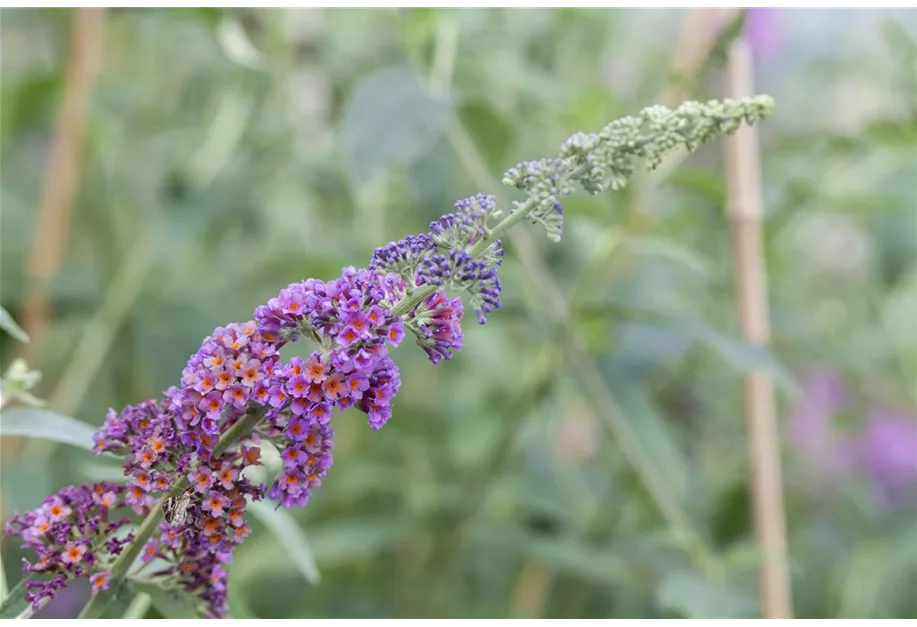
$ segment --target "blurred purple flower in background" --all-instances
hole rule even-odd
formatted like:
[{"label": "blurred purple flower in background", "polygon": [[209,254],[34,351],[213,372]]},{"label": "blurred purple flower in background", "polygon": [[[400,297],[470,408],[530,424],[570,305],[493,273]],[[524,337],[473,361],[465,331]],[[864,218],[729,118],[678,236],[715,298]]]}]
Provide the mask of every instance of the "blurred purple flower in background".
[{"label": "blurred purple flower in background", "polygon": [[849,393],[842,379],[835,373],[825,370],[819,370],[812,375],[803,388],[801,397],[790,417],[790,440],[797,450],[803,454],[804,462],[818,485],[817,493],[827,486],[837,487],[837,483],[848,475],[853,468],[854,456],[847,454],[852,449],[849,439],[838,433],[833,423],[835,416],[849,403]]},{"label": "blurred purple flower in background", "polygon": [[860,461],[865,471],[871,475],[879,487],[888,505],[894,507],[900,505],[908,496],[911,489],[917,486],[917,419],[900,410],[896,411],[883,408],[875,408],[870,412],[867,424],[859,440],[860,450]]},{"label": "blurred purple flower in background", "polygon": [[782,41],[781,17],[777,8],[747,8],[745,22],[745,32],[750,46],[755,56],[759,58],[770,56],[779,48]]},{"label": "blurred purple flower in background", "polygon": [[818,370],[810,376],[803,388],[802,394],[789,419],[789,438],[815,484],[814,494],[823,496],[825,488],[838,488],[840,483],[854,475],[865,475],[871,479],[877,490],[876,498],[883,507],[896,508],[906,504],[910,495],[917,495],[917,417],[901,410],[893,411],[874,404],[869,404],[868,417],[862,427],[848,431],[842,430],[836,419],[841,411],[859,411],[852,394],[839,374],[826,370]]},{"label": "blurred purple flower in background", "polygon": [[791,419],[792,439],[796,444],[805,449],[815,451],[823,449],[832,437],[831,426],[831,418],[848,403],[848,393],[843,381],[834,373],[827,371],[817,371],[809,380],[804,388],[801,401],[797,406]]}]

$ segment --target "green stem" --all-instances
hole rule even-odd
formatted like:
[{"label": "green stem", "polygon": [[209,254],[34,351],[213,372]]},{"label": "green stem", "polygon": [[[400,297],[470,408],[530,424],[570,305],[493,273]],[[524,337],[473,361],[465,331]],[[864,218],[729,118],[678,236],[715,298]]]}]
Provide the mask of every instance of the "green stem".
[{"label": "green stem", "polygon": [[436,291],[437,286],[431,285],[424,285],[417,288],[410,294],[396,304],[392,310],[393,317],[400,317],[409,312],[415,306],[429,295]]},{"label": "green stem", "polygon": [[[140,554],[143,547],[158,527],[162,514],[162,503],[167,499],[177,496],[187,488],[190,484],[186,476],[182,476],[150,512],[137,530],[134,539],[112,564],[108,590],[101,591],[89,601],[77,618],[99,618],[107,607],[115,597],[125,578],[129,569]],[[239,421],[223,434],[213,451],[214,457],[222,454],[230,446],[243,436],[251,432],[254,427],[264,416],[264,409],[260,408],[252,409]]]},{"label": "green stem", "polygon": [[[505,234],[513,227],[528,216],[538,205],[538,201],[534,198],[530,197],[522,203],[479,239],[469,252],[472,258],[476,259],[485,253],[491,245]],[[437,290],[437,286],[425,285],[416,289],[393,307],[392,312],[394,317],[399,317],[405,314],[425,298]],[[459,121],[453,120],[448,127],[450,141],[457,145],[463,153],[476,152],[476,148]],[[660,133],[649,133],[635,141],[632,149],[638,152],[642,146],[648,145],[657,139]],[[587,171],[587,166],[579,165],[565,176],[570,180],[575,180]],[[483,177],[480,173],[476,178],[493,179],[482,165],[481,170]]]},{"label": "green stem", "polygon": [[139,593],[132,601],[122,617],[124,619],[140,619],[144,618],[152,603],[151,597],[145,593]]}]

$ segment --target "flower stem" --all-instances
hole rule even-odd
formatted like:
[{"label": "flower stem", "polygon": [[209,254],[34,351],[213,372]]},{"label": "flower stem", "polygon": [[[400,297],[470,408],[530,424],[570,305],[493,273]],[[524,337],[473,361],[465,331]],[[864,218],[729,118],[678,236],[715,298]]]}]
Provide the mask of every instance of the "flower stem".
[{"label": "flower stem", "polygon": [[143,619],[152,604],[152,599],[147,593],[139,593],[132,601],[122,617],[124,619]]},{"label": "flower stem", "polygon": [[[101,591],[89,601],[79,614],[78,618],[99,618],[110,603],[116,597],[129,569],[141,552],[144,545],[158,527],[162,514],[162,504],[166,499],[176,496],[185,490],[190,484],[186,476],[182,476],[148,514],[137,530],[134,539],[112,564],[110,581],[108,590]],[[264,416],[264,408],[258,407],[248,411],[245,416],[223,434],[214,449],[213,455],[218,456],[243,436],[249,433]]]},{"label": "flower stem", "polygon": [[[526,201],[520,204],[510,213],[479,240],[469,251],[471,257],[477,260],[497,240],[536,209],[540,203],[535,197],[529,197]],[[644,157],[644,149],[659,141],[668,131],[665,129],[649,132],[619,147],[621,153]],[[392,316],[399,317],[404,315],[425,298],[437,290],[437,285],[424,285],[417,288],[392,308]],[[574,181],[587,172],[592,165],[579,164],[564,175],[567,180]],[[731,118],[728,114],[707,113],[705,119],[716,123],[716,126],[721,126]],[[464,131],[457,122],[453,127],[453,136],[459,136],[465,144]],[[678,130],[681,136],[686,139],[693,127],[689,124]],[[694,121],[687,113],[684,119]],[[600,142],[608,142],[610,139],[604,138]],[[699,119],[703,117],[698,114],[694,114]],[[698,140],[698,144],[706,140]],[[468,146],[464,146],[467,153]]]}]

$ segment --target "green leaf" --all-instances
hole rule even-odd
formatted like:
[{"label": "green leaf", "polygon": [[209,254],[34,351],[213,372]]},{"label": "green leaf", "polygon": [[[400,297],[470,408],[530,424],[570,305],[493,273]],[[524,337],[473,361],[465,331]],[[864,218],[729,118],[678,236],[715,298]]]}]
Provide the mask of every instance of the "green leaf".
[{"label": "green leaf", "polygon": [[795,392],[798,387],[792,374],[766,347],[754,345],[738,338],[731,337],[718,331],[702,321],[685,317],[672,318],[671,328],[715,351],[723,360],[740,371],[746,373],[757,370],[763,370],[772,376],[776,384],[790,392]]},{"label": "green leaf", "polygon": [[14,338],[22,342],[28,342],[29,338],[22,328],[18,325],[9,312],[2,307],[0,307],[0,328],[1,328]]},{"label": "green leaf", "polygon": [[318,584],[321,577],[311,548],[304,532],[286,509],[275,509],[269,502],[259,501],[249,503],[249,511],[271,530],[285,553],[307,580],[314,585]]},{"label": "green leaf", "polygon": [[745,591],[726,583],[712,583],[691,571],[671,571],[665,575],[656,592],[656,603],[661,610],[676,613],[688,618],[751,618],[756,616],[757,604],[753,596]]},{"label": "green leaf", "polygon": [[17,436],[43,439],[70,445],[92,451],[94,445],[93,438],[95,429],[85,423],[49,410],[33,408],[15,408],[1,412],[0,417],[0,436]]},{"label": "green leaf", "polygon": [[695,251],[671,239],[660,237],[630,235],[624,240],[624,244],[628,246],[630,254],[639,254],[663,258],[675,263],[701,276],[708,276],[710,272],[709,263]]},{"label": "green leaf", "polygon": [[53,491],[52,474],[48,467],[37,467],[26,458],[19,457],[15,459],[4,458],[0,481],[2,485],[4,501],[21,511],[31,510],[40,506],[46,495]]},{"label": "green leaf", "polygon": [[538,560],[583,579],[597,584],[616,585],[631,581],[634,574],[622,558],[601,547],[593,546],[572,537],[551,537],[543,534],[522,532],[516,529],[506,529],[482,528],[476,530],[475,537],[480,542],[493,545],[500,550],[510,550],[529,558]]},{"label": "green leaf", "polygon": [[428,94],[420,84],[413,71],[400,67],[390,67],[378,71],[363,79],[354,86],[344,107],[341,123],[345,158],[349,165],[351,177],[354,181],[365,181],[393,167],[407,165],[419,158],[439,137],[447,121],[450,108],[449,99]]},{"label": "green leaf", "polygon": [[404,540],[407,532],[406,522],[400,519],[381,516],[367,516],[359,518],[337,520],[333,523],[312,530],[311,534],[318,559],[324,564],[340,564],[352,561],[364,560],[376,555],[395,544]]},{"label": "green leaf", "polygon": [[26,611],[31,609],[25,598],[26,591],[25,580],[21,580],[8,594],[0,605],[0,619],[11,619],[19,617]]},{"label": "green leaf", "polygon": [[228,586],[228,610],[230,615],[236,620],[247,619],[254,619],[258,618],[251,609],[246,601],[247,586],[243,584],[241,578],[236,576],[230,576]]},{"label": "green leaf", "polygon": [[674,493],[680,497],[685,497],[687,487],[688,467],[676,440],[660,412],[653,404],[641,383],[628,373],[626,364],[614,359],[604,361],[602,368],[609,390],[618,403],[624,418],[630,426],[652,464],[666,480]]},{"label": "green leaf", "polygon": [[84,477],[92,481],[101,481],[124,482],[125,476],[121,459],[112,457],[101,456],[88,458],[78,467]]},{"label": "green leaf", "polygon": [[197,599],[185,590],[181,588],[165,588],[157,581],[139,578],[131,578],[129,580],[135,592],[149,595],[153,605],[166,619],[201,618],[202,616],[198,609],[199,603]]},{"label": "green leaf", "polygon": [[233,61],[244,67],[251,69],[261,69],[265,64],[265,57],[254,45],[245,31],[240,20],[226,17],[220,21],[217,29],[218,39],[225,54]]},{"label": "green leaf", "polygon": [[512,124],[485,100],[463,104],[458,117],[493,172],[501,172],[506,169],[507,158],[506,154],[512,143],[514,128]]},{"label": "green leaf", "polygon": [[668,184],[678,188],[687,194],[691,194],[711,204],[721,205],[725,196],[725,184],[721,172],[707,168],[693,167],[689,164],[684,164],[668,176]]},{"label": "green leaf", "polygon": [[620,255],[648,257],[652,260],[665,260],[691,272],[701,278],[707,278],[710,272],[708,263],[696,252],[668,238],[632,235],[617,227],[612,227],[598,233],[588,225],[581,224],[572,226],[574,235],[582,239],[582,249],[590,251],[584,259],[586,264],[571,291],[571,301],[575,308],[578,304],[593,301],[603,287],[616,281],[617,266],[612,260]]},{"label": "green leaf", "polygon": [[[836,615],[831,618],[856,618],[877,617],[877,611],[882,590],[889,582],[880,574],[887,571],[895,549],[882,542],[865,542],[855,546],[850,555],[844,562],[845,568],[836,572],[834,579],[838,581],[840,590],[837,596],[840,602]],[[864,573],[874,573],[874,576],[864,576]]]}]

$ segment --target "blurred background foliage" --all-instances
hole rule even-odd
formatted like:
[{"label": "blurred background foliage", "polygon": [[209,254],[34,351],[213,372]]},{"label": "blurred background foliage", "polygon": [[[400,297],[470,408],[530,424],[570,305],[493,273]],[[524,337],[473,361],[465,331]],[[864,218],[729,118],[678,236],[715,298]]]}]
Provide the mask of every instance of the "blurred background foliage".
[{"label": "blurred background foliage", "polygon": [[[533,230],[536,252],[550,275],[521,263],[510,245],[503,271],[504,305],[483,328],[467,320],[465,349],[435,368],[411,345],[396,352],[404,382],[391,423],[374,433],[356,411],[338,416],[334,467],[306,510],[294,511],[322,578],[312,586],[290,554],[291,530],[257,526],[232,563],[232,611],[235,617],[581,617],[752,616],[759,612],[742,398],[742,374],[763,365],[778,381],[795,612],[802,617],[917,617],[917,82],[917,12],[751,10],[743,25],[755,52],[757,91],[775,96],[777,113],[760,127],[767,213],[765,227],[774,342],[773,355],[751,348],[739,338],[720,143],[614,194],[577,195],[567,204],[565,240],[553,246]],[[679,69],[682,46],[711,37],[711,19],[694,11],[604,10],[124,10],[105,11],[101,63],[92,88],[72,215],[61,229],[64,261],[50,296],[52,319],[29,364],[44,374],[35,394],[55,409],[97,427],[107,410],[155,396],[177,380],[185,361],[216,325],[249,319],[253,308],[295,280],[335,278],[343,265],[365,266],[372,248],[423,229],[462,196],[497,191],[500,174],[517,161],[551,156],[572,131],[590,131],[657,101],[674,86],[693,99],[721,96],[725,43],[743,24],[724,28],[688,75]],[[43,189],[54,181],[45,168],[67,69],[72,11],[28,9],[1,12],[2,304],[19,322],[26,285],[25,265]],[[112,465],[76,448],[5,438],[2,451],[2,514],[33,507],[57,487],[110,475]],[[622,418],[701,542],[686,554],[585,395],[566,338],[579,333]],[[74,616],[88,591],[75,585],[42,612],[47,616]],[[571,309],[564,325],[546,314],[546,281],[560,287]],[[2,560],[10,585],[19,579],[19,547],[5,541]],[[4,334],[2,367],[7,368],[23,345]]]}]

